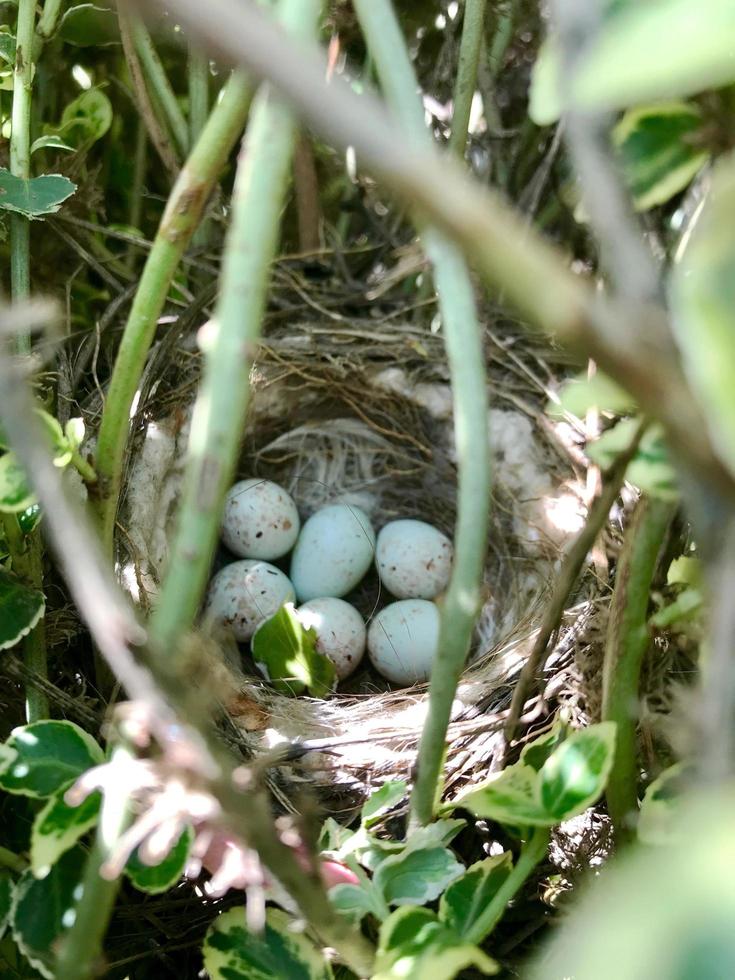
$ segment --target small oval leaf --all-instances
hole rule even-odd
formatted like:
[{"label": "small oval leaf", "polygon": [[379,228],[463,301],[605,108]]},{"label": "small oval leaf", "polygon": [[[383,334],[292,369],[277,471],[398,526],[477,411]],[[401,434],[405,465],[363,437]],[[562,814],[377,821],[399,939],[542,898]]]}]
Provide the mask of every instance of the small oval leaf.
[{"label": "small oval leaf", "polygon": [[67,721],[43,720],[15,729],[5,743],[5,748],[15,750],[16,756],[0,774],[0,787],[8,792],[39,798],[48,797],[66,788],[88,769],[105,761],[102,749],[90,735],[74,723]]}]

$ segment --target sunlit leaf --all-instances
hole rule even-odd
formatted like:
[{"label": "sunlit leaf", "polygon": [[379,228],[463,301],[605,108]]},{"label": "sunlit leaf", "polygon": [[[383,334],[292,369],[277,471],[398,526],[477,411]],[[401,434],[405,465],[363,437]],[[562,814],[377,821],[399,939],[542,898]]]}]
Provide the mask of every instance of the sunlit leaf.
[{"label": "sunlit leaf", "polygon": [[28,483],[25,473],[14,453],[8,452],[0,457],[0,512],[11,513],[20,513],[28,509],[34,502],[34,494]]},{"label": "sunlit leaf", "polygon": [[603,722],[573,733],[552,753],[539,772],[539,801],[553,824],[568,819],[582,812],[596,801],[603,791],[614,759],[616,731],[615,722]]},{"label": "sunlit leaf", "polygon": [[505,769],[489,780],[459,795],[452,803],[452,807],[461,807],[468,810],[476,816],[493,820],[513,827],[526,826],[546,826],[555,821],[545,811],[537,799],[536,789],[537,775],[536,771],[528,765],[516,764]]},{"label": "sunlit leaf", "polygon": [[[646,493],[667,500],[676,501],[679,497],[679,488],[677,475],[671,463],[669,453],[663,437],[663,430],[658,426],[651,426],[642,437],[636,454],[626,470],[626,479]],[[639,425],[639,419],[632,418],[622,420],[606,431],[595,442],[588,444],[587,453],[591,460],[604,469],[609,467],[619,455],[629,447]]]},{"label": "sunlit leaf", "polygon": [[602,411],[618,414],[628,414],[637,408],[632,396],[599,370],[589,379],[585,373],[578,375],[565,381],[559,393],[559,404],[550,404],[547,411],[554,416],[567,412],[582,419],[589,410],[595,408]]},{"label": "sunlit leaf", "polygon": [[336,684],[336,671],[331,660],[316,650],[316,632],[312,629],[306,629],[299,620],[292,603],[287,603],[272,617],[261,625],[253,636],[251,647],[253,658],[279,693],[294,695],[308,691],[313,697],[324,697],[332,692]]},{"label": "sunlit leaf", "polygon": [[374,886],[379,889],[387,905],[421,905],[431,901],[439,896],[449,883],[463,873],[464,869],[449,849],[438,847],[405,852],[387,858],[378,865],[373,878]]},{"label": "sunlit leaf", "polygon": [[480,918],[484,910],[508,876],[512,868],[512,857],[508,851],[502,854],[490,857],[471,865],[462,875],[449,885],[440,900],[439,915],[441,920],[463,939],[468,936]]},{"label": "sunlit leaf", "polygon": [[402,780],[393,780],[385,783],[377,790],[373,792],[363,806],[361,812],[361,822],[366,828],[370,828],[380,821],[385,814],[406,799],[408,790],[406,782]]},{"label": "sunlit leaf", "polygon": [[30,150],[31,154],[43,149],[56,149],[70,152],[74,152],[74,147],[65,142],[59,135],[52,134],[48,134],[37,138],[31,145]]},{"label": "sunlit leaf", "polygon": [[686,767],[680,762],[665,770],[648,786],[641,804],[637,825],[638,839],[645,844],[664,845],[684,841],[681,831],[680,820],[681,802],[686,783]]}]

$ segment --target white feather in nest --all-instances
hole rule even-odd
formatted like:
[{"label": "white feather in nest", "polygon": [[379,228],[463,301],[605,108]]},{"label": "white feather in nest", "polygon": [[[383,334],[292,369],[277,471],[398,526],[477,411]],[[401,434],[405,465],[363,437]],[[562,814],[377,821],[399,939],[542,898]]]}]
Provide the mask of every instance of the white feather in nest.
[{"label": "white feather in nest", "polygon": [[[499,592],[489,570],[486,576],[485,600],[479,616],[471,662],[457,692],[451,718],[456,726],[478,718],[477,704],[488,704],[520,669],[534,636],[537,610],[558,565],[560,554],[584,521],[581,493],[549,462],[528,418],[518,411],[492,409],[489,415],[495,482],[510,516],[517,565],[511,590]],[[307,754],[297,777],[325,787],[363,788],[399,772],[406,775],[428,707],[425,688],[360,696],[344,695],[327,700],[282,697],[258,680],[242,678],[240,686],[258,710],[242,714],[239,721],[265,747],[303,739],[344,740],[342,746]],[[305,517],[326,503],[342,502],[361,506],[379,527],[384,521],[384,496],[396,492],[397,470],[406,463],[397,445],[360,419],[340,417],[302,423],[257,447],[250,455],[255,473],[272,460],[287,465],[288,479],[282,479]],[[149,422],[131,464],[122,519],[125,533],[117,543],[130,556],[121,564],[120,577],[134,600],[146,606],[164,572],[175,507],[180,491],[189,417],[179,409],[175,416]],[[373,376],[376,388],[398,393],[432,416],[443,453],[453,459],[451,390],[445,383],[412,382],[404,370],[392,367]],[[479,720],[476,734],[459,739],[458,769],[478,752],[489,752],[496,735]],[[255,419],[273,416],[279,400],[277,384],[270,383],[254,397]],[[319,404],[312,391],[306,391],[305,406]]]}]

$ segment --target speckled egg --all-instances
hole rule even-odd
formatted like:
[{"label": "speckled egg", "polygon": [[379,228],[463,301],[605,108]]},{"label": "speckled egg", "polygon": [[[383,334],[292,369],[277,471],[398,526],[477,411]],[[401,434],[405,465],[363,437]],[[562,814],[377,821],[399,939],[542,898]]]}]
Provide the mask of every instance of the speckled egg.
[{"label": "speckled egg", "polygon": [[305,522],[292,555],[290,577],[300,601],[321,597],[340,597],[351,591],[366,574],[374,558],[375,534],[368,517],[358,506],[338,504],[324,507],[315,513]]},{"label": "speckled egg", "polygon": [[453,554],[452,544],[448,537],[430,524],[419,520],[403,519],[388,523],[378,534],[376,549],[376,563],[382,585],[393,595],[400,599],[409,598],[433,599],[445,589],[450,579]]},{"label": "speckled egg", "polygon": [[297,615],[303,626],[307,628],[313,628],[317,636],[316,646],[318,651],[329,658],[334,665],[339,680],[343,680],[352,674],[362,659],[366,643],[366,628],[361,615],[353,606],[339,598],[325,597],[310,600],[298,608]]},{"label": "speckled egg", "polygon": [[368,655],[376,670],[396,685],[406,686],[428,680],[438,647],[440,617],[438,607],[432,602],[421,599],[407,599],[390,604],[378,613],[370,623],[367,636]]},{"label": "speckled egg", "polygon": [[248,640],[262,622],[274,615],[284,603],[293,601],[295,597],[293,586],[285,574],[267,562],[255,560],[243,560],[225,566],[211,580],[204,612],[218,625],[231,628],[236,639],[241,642]]},{"label": "speckled egg", "polygon": [[273,560],[282,557],[294,546],[300,529],[300,520],[295,503],[286,490],[271,481],[254,478],[241,481],[233,485],[226,495],[221,532],[223,542],[235,555],[245,558]]}]

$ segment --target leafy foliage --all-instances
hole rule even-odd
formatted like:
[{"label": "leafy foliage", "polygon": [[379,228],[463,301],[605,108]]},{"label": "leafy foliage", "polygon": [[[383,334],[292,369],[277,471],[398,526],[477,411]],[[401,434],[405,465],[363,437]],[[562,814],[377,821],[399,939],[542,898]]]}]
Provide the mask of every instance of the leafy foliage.
[{"label": "leafy foliage", "polygon": [[293,604],[287,603],[272,617],[259,627],[252,640],[252,654],[255,661],[264,671],[271,682],[281,693],[294,695],[307,692],[316,697],[323,697],[332,692],[336,684],[336,672],[331,660],[316,650],[316,634],[313,629],[304,627],[298,619]]},{"label": "leafy foliage", "polygon": [[47,720],[33,723],[16,729],[6,741],[5,748],[10,754],[0,773],[0,787],[8,792],[40,798],[49,797],[65,789],[89,768],[102,763],[104,757],[101,748],[87,732],[72,722]]},{"label": "leafy foliage", "polygon": [[62,203],[75,192],[76,186],[67,178],[57,174],[46,174],[30,179],[23,179],[12,174],[4,168],[0,168],[0,209],[21,214],[28,218],[38,218],[58,211]]},{"label": "leafy foliage", "polygon": [[45,600],[43,593],[24,585],[0,566],[0,650],[11,648],[32,630],[44,614]]}]

